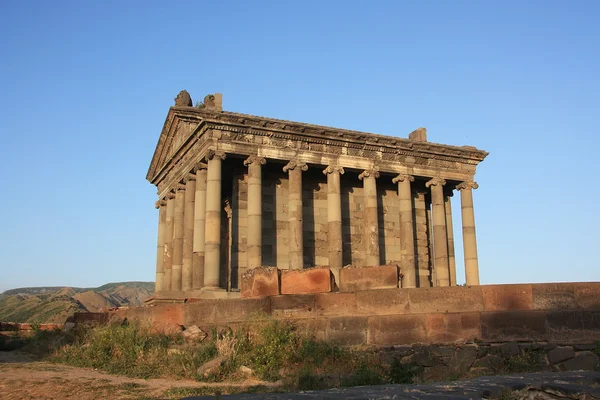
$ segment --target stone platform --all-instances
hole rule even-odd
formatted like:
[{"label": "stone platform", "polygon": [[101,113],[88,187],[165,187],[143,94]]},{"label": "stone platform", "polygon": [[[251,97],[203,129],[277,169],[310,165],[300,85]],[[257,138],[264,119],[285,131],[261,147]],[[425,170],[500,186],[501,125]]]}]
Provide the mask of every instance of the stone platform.
[{"label": "stone platform", "polygon": [[154,298],[148,306],[110,311],[109,318],[147,321],[159,330],[196,325],[208,332],[213,328],[246,328],[252,330],[268,319],[291,321],[303,332],[340,345],[384,345],[463,343],[470,341],[494,342],[523,341],[561,343],[586,343],[600,339],[600,282],[587,283],[566,283],[466,286],[404,289],[396,288],[325,293],[289,294],[237,299]]}]

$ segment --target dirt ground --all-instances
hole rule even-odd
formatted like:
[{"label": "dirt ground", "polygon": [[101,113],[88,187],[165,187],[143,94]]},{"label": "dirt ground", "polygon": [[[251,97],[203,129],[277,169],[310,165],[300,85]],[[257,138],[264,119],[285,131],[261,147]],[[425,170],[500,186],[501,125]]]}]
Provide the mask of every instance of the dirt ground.
[{"label": "dirt ground", "polygon": [[206,383],[184,380],[175,381],[163,379],[153,379],[145,380],[111,375],[92,369],[80,368],[34,360],[24,353],[16,351],[0,352],[0,397],[4,400],[29,399],[99,399],[103,398],[118,399],[175,399],[195,395],[213,395],[218,392],[223,394],[246,391],[258,386],[277,388],[276,384],[263,382],[255,380],[248,380],[242,383]]}]

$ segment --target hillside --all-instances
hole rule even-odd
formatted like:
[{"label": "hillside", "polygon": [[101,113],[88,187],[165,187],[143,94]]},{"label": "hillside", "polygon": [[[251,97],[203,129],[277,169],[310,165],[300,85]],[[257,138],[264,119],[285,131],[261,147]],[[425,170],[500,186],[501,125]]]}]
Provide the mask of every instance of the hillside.
[{"label": "hillside", "polygon": [[0,321],[7,322],[52,323],[63,323],[67,317],[78,311],[96,312],[108,308],[122,306],[141,306],[147,298],[153,294],[154,288],[154,282],[120,282],[111,283],[95,288],[47,287],[33,287],[12,289],[0,294]]}]

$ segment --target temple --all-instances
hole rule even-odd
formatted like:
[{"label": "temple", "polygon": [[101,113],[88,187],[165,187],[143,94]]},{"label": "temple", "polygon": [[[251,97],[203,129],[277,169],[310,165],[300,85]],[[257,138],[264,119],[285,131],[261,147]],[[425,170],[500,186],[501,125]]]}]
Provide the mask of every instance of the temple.
[{"label": "temple", "polygon": [[[476,235],[472,191],[477,188],[474,178],[477,166],[489,153],[470,146],[452,146],[428,142],[425,128],[419,128],[404,138],[380,135],[223,111],[221,94],[207,95],[201,104],[194,107],[189,93],[182,91],[168,112],[146,179],[158,187],[158,237],[156,271],[156,296],[167,298],[233,298],[242,296],[241,286],[245,276],[258,268],[269,267],[278,274],[307,269],[325,271],[331,277],[330,292],[339,290],[344,271],[382,266],[396,273],[395,287],[410,288],[457,285],[451,198],[455,190],[460,192],[466,285],[479,285]],[[275,295],[281,294],[281,282],[277,282]]]}]

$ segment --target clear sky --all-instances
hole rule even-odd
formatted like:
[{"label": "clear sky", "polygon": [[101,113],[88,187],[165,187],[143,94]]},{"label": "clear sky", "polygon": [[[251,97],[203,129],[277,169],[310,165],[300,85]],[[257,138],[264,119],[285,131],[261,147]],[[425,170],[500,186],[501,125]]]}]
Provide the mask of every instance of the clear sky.
[{"label": "clear sky", "polygon": [[[472,145],[490,152],[475,176],[480,185],[474,196],[482,283],[497,283],[600,280],[600,226],[598,168],[600,138],[600,1],[317,1],[94,1],[3,1],[0,5],[0,150],[3,193],[0,210],[0,290],[22,286],[52,285],[95,286],[111,281],[154,280],[157,222],[156,189],[144,179],[165,118],[179,90],[188,89],[194,101],[209,93],[222,92],[226,110],[405,137],[418,126],[427,127],[429,141],[458,145]],[[459,283],[464,282],[460,228],[459,196],[453,197]]]}]

